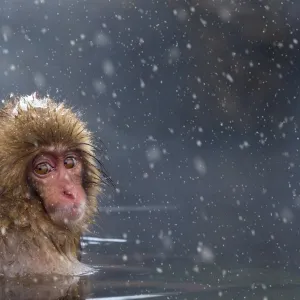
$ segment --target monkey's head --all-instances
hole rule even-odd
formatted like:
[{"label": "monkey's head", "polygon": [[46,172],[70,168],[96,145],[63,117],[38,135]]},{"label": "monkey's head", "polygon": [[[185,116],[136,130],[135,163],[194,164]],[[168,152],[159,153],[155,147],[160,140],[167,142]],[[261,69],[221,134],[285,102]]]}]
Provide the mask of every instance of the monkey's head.
[{"label": "monkey's head", "polygon": [[41,213],[50,224],[74,231],[81,231],[92,219],[97,207],[96,197],[100,190],[101,174],[95,156],[92,137],[86,126],[71,109],[62,104],[58,104],[49,98],[40,98],[35,94],[23,97],[15,97],[4,106],[0,113],[0,185],[2,194],[0,198],[0,219],[19,224],[23,226],[29,226],[29,219],[40,221]]}]

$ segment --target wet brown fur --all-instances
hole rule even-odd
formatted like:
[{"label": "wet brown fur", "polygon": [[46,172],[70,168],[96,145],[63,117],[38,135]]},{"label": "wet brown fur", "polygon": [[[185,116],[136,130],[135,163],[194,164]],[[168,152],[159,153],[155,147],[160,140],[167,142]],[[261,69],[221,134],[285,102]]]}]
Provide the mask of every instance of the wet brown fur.
[{"label": "wet brown fur", "polygon": [[[16,97],[7,103],[0,112],[0,238],[0,273],[10,276],[21,275],[33,273],[72,273],[72,264],[79,263],[76,258],[80,236],[92,221],[97,208],[97,196],[100,191],[101,175],[96,163],[92,137],[86,126],[71,109],[62,104],[58,104],[50,99],[46,108],[39,108],[29,107],[27,111],[19,109],[17,116],[11,113],[20,98]],[[54,224],[46,213],[41,199],[32,190],[28,177],[28,167],[36,155],[43,150],[52,146],[58,148],[79,151],[83,159],[84,171],[83,185],[87,195],[87,209],[83,220],[77,225],[70,229],[61,228]],[[34,266],[34,262],[39,259],[43,260],[45,256],[44,266]]]}]

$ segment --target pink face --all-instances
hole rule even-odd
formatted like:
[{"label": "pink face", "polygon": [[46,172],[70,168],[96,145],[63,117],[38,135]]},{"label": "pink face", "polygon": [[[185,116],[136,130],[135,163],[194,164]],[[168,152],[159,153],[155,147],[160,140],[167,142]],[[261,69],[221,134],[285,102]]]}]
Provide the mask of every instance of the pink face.
[{"label": "pink face", "polygon": [[43,200],[44,206],[52,221],[58,225],[69,227],[71,227],[80,221],[84,215],[86,206],[86,194],[82,184],[82,174],[83,168],[80,156],[75,152],[61,152],[49,151],[37,156],[32,163],[31,174],[32,181],[38,193]]}]

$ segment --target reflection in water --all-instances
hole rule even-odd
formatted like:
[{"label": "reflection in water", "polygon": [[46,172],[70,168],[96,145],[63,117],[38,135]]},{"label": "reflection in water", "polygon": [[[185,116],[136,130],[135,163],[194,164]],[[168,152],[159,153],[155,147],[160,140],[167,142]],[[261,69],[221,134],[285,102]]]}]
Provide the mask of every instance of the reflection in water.
[{"label": "reflection in water", "polygon": [[[82,244],[84,246],[94,244],[98,244],[103,242],[114,243],[123,243],[128,241],[125,239],[102,238],[94,237],[83,237],[82,240],[83,241]],[[85,242],[87,243],[84,243]]]},{"label": "reflection in water", "polygon": [[166,205],[168,206],[156,205],[152,205],[150,206],[129,206],[105,207],[99,208],[99,212],[111,213],[112,212],[127,212],[125,213],[132,212],[138,212],[147,211],[145,212],[157,211],[161,212],[162,211],[166,211],[175,210],[179,208],[176,206]]},{"label": "reflection in water", "polygon": [[38,300],[43,299],[47,300],[62,299],[79,299],[83,294],[80,288],[80,278],[76,277],[54,276],[35,276],[33,277],[26,277],[10,279],[2,278],[0,280],[0,299],[19,300]]},{"label": "reflection in water", "polygon": [[92,298],[88,298],[85,300],[100,300],[98,299],[105,300],[133,300],[140,299],[155,298],[169,295],[167,294],[152,294],[148,295],[138,295],[126,296],[110,297]]}]

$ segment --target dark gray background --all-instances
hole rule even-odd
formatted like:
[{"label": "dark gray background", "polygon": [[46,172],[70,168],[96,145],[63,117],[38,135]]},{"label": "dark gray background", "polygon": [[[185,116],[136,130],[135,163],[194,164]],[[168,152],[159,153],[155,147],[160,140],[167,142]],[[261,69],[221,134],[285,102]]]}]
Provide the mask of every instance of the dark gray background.
[{"label": "dark gray background", "polygon": [[37,90],[58,100],[65,100],[83,112],[83,118],[106,146],[108,159],[101,157],[116,184],[117,191],[108,190],[99,202],[102,210],[95,233],[99,237],[128,238],[131,242],[129,248],[102,250],[114,254],[141,252],[174,256],[192,257],[196,260],[226,264],[242,263],[256,266],[277,264],[298,268],[299,258],[299,144],[299,18],[300,6],[289,1],[237,1],[167,1],[160,0],[108,1],[2,0],[0,8],[0,74],[2,99],[11,92],[27,94]]}]

